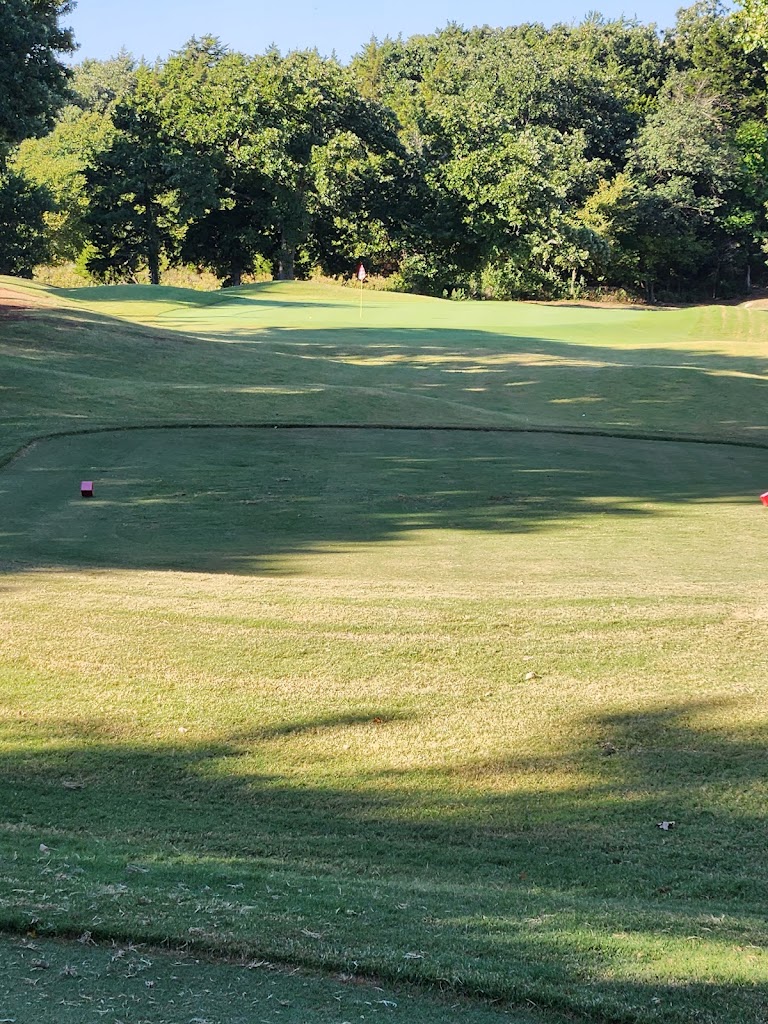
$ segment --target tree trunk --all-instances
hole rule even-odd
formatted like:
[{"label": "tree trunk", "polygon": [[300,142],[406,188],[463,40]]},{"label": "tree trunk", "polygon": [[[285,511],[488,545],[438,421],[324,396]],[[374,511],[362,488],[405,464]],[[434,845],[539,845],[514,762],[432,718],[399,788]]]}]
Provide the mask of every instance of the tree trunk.
[{"label": "tree trunk", "polygon": [[236,287],[240,286],[242,282],[242,269],[239,267],[231,267],[229,276],[224,281],[222,285],[223,288]]},{"label": "tree trunk", "polygon": [[154,207],[150,196],[145,197],[146,223],[147,254],[150,285],[159,285],[160,281],[159,258],[159,246],[155,218]]},{"label": "tree trunk", "polygon": [[278,280],[294,280],[295,250],[295,246],[290,244],[284,231],[282,231],[278,261],[278,271],[277,276]]},{"label": "tree trunk", "polygon": [[148,267],[149,273],[149,283],[152,285],[159,285],[160,281],[159,260],[156,248],[149,251],[149,263]]}]

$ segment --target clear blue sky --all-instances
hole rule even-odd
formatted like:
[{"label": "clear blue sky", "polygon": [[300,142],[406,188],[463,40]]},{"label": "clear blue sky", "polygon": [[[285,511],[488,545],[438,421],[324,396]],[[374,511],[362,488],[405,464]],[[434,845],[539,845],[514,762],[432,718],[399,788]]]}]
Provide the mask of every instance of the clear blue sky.
[{"label": "clear blue sky", "polygon": [[62,22],[73,26],[80,48],[75,59],[112,57],[123,45],[135,55],[152,60],[182,46],[192,35],[214,34],[232,48],[255,55],[274,42],[281,50],[316,46],[324,56],[334,51],[345,62],[374,35],[380,37],[430,32],[453,20],[465,26],[484,24],[498,26],[538,20],[544,23],[580,21],[591,8],[610,18],[624,15],[665,27],[673,25],[676,8],[685,4],[671,0],[602,0],[540,0],[528,3],[504,2],[500,0],[440,0],[268,0],[78,0],[77,9]]}]

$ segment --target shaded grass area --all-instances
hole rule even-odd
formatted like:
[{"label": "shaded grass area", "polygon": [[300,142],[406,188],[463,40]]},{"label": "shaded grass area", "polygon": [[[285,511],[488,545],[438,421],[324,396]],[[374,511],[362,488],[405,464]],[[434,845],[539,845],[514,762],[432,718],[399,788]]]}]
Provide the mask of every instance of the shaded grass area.
[{"label": "shaded grass area", "polygon": [[[537,685],[535,695],[510,684],[487,697],[465,690],[405,708],[404,695],[382,697],[370,686],[355,700],[347,687],[326,683],[324,696],[302,697],[303,714],[289,718],[289,694],[274,702],[251,696],[252,729],[235,726],[243,698],[213,684],[170,698],[162,681],[133,688],[132,713],[113,705],[121,686],[79,686],[77,704],[82,707],[89,692],[111,706],[103,716],[65,718],[66,697],[50,691],[45,714],[6,727],[2,765],[5,819],[2,829],[3,925],[23,931],[92,931],[96,936],[145,939],[448,987],[458,991],[582,1012],[604,1020],[761,1021],[765,1005],[764,783],[761,768],[765,723],[745,727],[740,718],[756,714],[756,696],[706,700],[678,697],[672,710],[645,694],[612,696],[625,709],[580,720],[561,701],[578,702],[559,671],[556,684]],[[218,694],[220,740],[198,738],[213,726],[203,709]],[[657,820],[674,817],[678,826],[670,835],[656,829]],[[495,756],[481,754],[483,730]],[[230,728],[220,720],[223,703],[229,707]],[[137,739],[159,729],[168,738]],[[607,736],[617,753],[603,756]]]},{"label": "shaded grass area", "polygon": [[168,1024],[244,1024],[289,1020],[296,1024],[337,1024],[341,1019],[387,1021],[393,1024],[441,1024],[447,1019],[474,1024],[537,1024],[544,1019],[530,1011],[505,1011],[457,1000],[441,1000],[404,988],[383,987],[347,974],[325,979],[297,969],[289,970],[260,959],[235,963],[213,962],[181,951],[167,952],[141,944],[98,945],[85,932],[77,944],[28,937],[21,939],[0,938],[0,1013],[18,1024],[38,1024],[42,1020],[56,1020],[57,1024],[78,1024],[93,1017],[136,1024],[162,1020]]},{"label": "shaded grass area", "polygon": [[[551,559],[546,544],[523,545],[520,536],[571,530],[553,540],[584,577],[592,572],[589,547],[594,545],[607,573],[672,576],[686,571],[692,541],[722,556],[722,538],[707,526],[718,503],[725,505],[733,552],[720,569],[729,578],[755,577],[754,544],[761,510],[755,499],[768,475],[768,453],[727,447],[566,436],[355,430],[206,429],[122,432],[60,438],[40,444],[5,470],[0,481],[0,561],[148,568],[157,567],[236,573],[292,571],[290,557],[302,552],[338,553],[402,539],[406,546],[393,561],[420,560],[425,579],[435,572],[429,544],[411,553],[405,539],[414,532],[467,531],[480,533],[537,574]],[[371,555],[371,573],[386,572],[393,555]],[[82,478],[95,482],[95,498],[83,502],[78,491]],[[739,503],[750,504],[749,511],[737,513]],[[604,544],[617,559],[613,567]]]}]

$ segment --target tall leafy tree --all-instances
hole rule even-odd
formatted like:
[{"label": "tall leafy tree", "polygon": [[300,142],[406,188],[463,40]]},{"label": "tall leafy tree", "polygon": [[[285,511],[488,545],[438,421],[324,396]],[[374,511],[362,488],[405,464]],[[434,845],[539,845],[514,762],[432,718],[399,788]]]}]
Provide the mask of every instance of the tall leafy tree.
[{"label": "tall leafy tree", "polygon": [[162,257],[173,253],[178,241],[176,210],[184,163],[164,129],[160,107],[161,97],[157,76],[148,69],[141,69],[134,95],[116,107],[112,117],[116,133],[113,144],[84,172],[91,199],[85,219],[89,228],[92,253],[88,261],[88,269],[97,276],[107,279],[135,276],[140,267],[146,267],[151,284],[159,284]]},{"label": "tall leafy tree", "polygon": [[71,31],[59,26],[59,18],[69,12],[74,4],[60,0],[4,0],[0,5],[0,172],[0,265],[6,273],[30,274],[33,266],[47,256],[48,249],[44,241],[43,215],[51,206],[47,192],[26,181],[18,172],[5,170],[9,152],[25,138],[44,133],[67,96],[68,70],[56,57],[74,51],[75,45]]},{"label": "tall leafy tree", "polygon": [[743,122],[736,130],[734,142],[739,159],[738,189],[727,211],[726,224],[734,246],[740,250],[741,260],[735,260],[737,274],[741,272],[744,289],[750,291],[755,271],[759,272],[765,261],[765,255],[768,250],[768,122],[762,119]]},{"label": "tall leafy tree", "polygon": [[137,64],[129,54],[122,52],[108,61],[87,60],[75,68],[71,80],[71,102],[62,109],[51,132],[39,139],[27,139],[19,147],[12,161],[13,167],[36,184],[47,188],[54,198],[55,205],[45,218],[50,241],[52,258],[56,261],[77,261],[87,244],[87,231],[84,220],[89,204],[89,194],[85,180],[85,171],[101,153],[110,147],[115,137],[112,114],[117,104],[131,94],[136,84]]},{"label": "tall leafy tree", "polygon": [[[82,246],[86,221],[93,246],[90,265],[101,276],[130,275],[145,267],[156,282],[163,264],[179,260],[212,269],[228,284],[236,284],[266,257],[280,277],[308,274],[313,268],[340,274],[359,256],[406,287],[439,294],[461,291],[498,297],[575,295],[581,287],[604,284],[679,297],[746,286],[760,270],[766,235],[766,73],[759,25],[762,0],[747,0],[735,15],[714,0],[696,0],[667,32],[634,21],[589,15],[581,24],[466,30],[455,24],[431,35],[371,42],[348,68],[310,51],[252,57],[230,52],[214,37],[195,38],[155,69],[135,68],[127,53],[110,62],[83,62],[72,83],[75,96],[47,138],[23,143],[15,164],[54,192],[59,209],[46,215],[55,258],[71,258]],[[67,5],[27,1],[26,6],[63,12]]]},{"label": "tall leafy tree", "polygon": [[348,265],[361,248],[380,257],[392,246],[388,231],[397,220],[398,195],[391,183],[402,171],[399,161],[402,154],[391,113],[360,96],[348,72],[334,60],[325,60],[312,50],[282,56],[274,49],[255,59],[229,53],[212,37],[191,41],[167,63],[162,74],[166,130],[193,152],[215,182],[200,210],[189,214],[181,257],[214,268],[229,283],[237,283],[259,255],[271,259],[278,277],[290,278],[317,262],[329,271]]},{"label": "tall leafy tree", "polygon": [[198,188],[183,195],[179,219],[186,224],[179,258],[214,271],[228,285],[238,285],[260,257],[273,248],[273,221],[272,196],[260,157],[260,138],[264,128],[262,103],[256,84],[253,59],[228,51],[216,37],[192,39],[168,60],[162,71],[163,115],[166,130],[177,146],[193,156],[198,170]]},{"label": "tall leafy tree", "polygon": [[58,20],[74,8],[72,0],[4,0],[0,6],[0,95],[4,99],[0,106],[0,157],[6,156],[10,148],[28,137],[41,134],[51,126],[55,113],[66,98],[69,73],[57,56],[75,51],[75,44],[71,30],[61,27]]},{"label": "tall leafy tree", "polygon": [[[716,293],[731,244],[727,215],[738,177],[739,157],[725,128],[718,97],[707,91],[695,76],[677,75],[671,77],[661,94],[658,105],[639,133],[626,171],[612,185],[605,183],[586,205],[586,222],[601,228],[603,236],[610,240],[616,250],[612,268],[620,274],[613,282],[632,286],[641,285],[652,302],[662,287],[670,298],[694,293],[706,283]],[[631,272],[631,279],[622,278],[621,273]]]},{"label": "tall leafy tree", "polygon": [[[403,261],[406,273],[417,270],[412,282],[421,288],[429,280],[433,291],[469,288],[503,297],[566,288],[592,258],[583,245],[591,233],[567,214],[569,204],[577,209],[606,159],[619,160],[632,132],[633,116],[615,99],[577,51],[550,46],[545,29],[535,25],[513,30],[476,29],[468,32],[454,25],[433,36],[369,46],[354,67],[365,89],[377,88],[398,113],[403,141],[424,166],[424,180],[443,218],[431,218],[437,233]],[[579,245],[569,244],[578,235]]]},{"label": "tall leafy tree", "polygon": [[[400,149],[393,121],[381,107],[361,96],[348,72],[336,60],[323,60],[315,51],[299,51],[282,58],[275,52],[268,53],[256,66],[258,90],[261,97],[263,130],[257,143],[257,154],[272,193],[277,245],[275,261],[277,277],[290,279],[294,276],[297,252],[310,238],[314,213],[323,209],[322,186],[327,186],[332,167],[340,168],[344,153],[354,149],[358,166],[370,158],[394,153]],[[355,189],[337,197],[346,204],[346,212],[358,216],[362,211],[351,202]]]},{"label": "tall leafy tree", "polygon": [[48,260],[49,251],[43,216],[51,207],[51,197],[47,191],[34,185],[22,176],[12,171],[0,171],[0,274],[31,278],[35,266]]},{"label": "tall leafy tree", "polygon": [[768,0],[741,0],[738,13],[740,38],[747,52],[757,52],[765,64],[768,64]]},{"label": "tall leafy tree", "polygon": [[684,72],[689,80],[697,82],[718,98],[721,117],[725,124],[737,125],[749,119],[762,118],[765,114],[767,86],[765,69],[756,49],[746,52],[740,34],[739,19],[718,0],[698,0],[694,5],[678,10],[676,24],[669,38],[674,64],[677,70]]}]

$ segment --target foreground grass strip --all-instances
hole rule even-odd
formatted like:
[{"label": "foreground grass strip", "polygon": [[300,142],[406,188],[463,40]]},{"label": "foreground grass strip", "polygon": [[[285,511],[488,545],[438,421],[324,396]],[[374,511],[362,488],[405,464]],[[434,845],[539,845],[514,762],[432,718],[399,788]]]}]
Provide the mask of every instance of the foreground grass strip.
[{"label": "foreground grass strip", "polygon": [[294,1024],[337,1024],[341,1021],[371,1020],[396,1024],[440,1024],[447,1020],[473,1024],[558,1024],[562,1016],[472,1004],[466,1001],[427,995],[412,988],[377,985],[351,974],[323,977],[259,960],[236,963],[215,962],[187,952],[162,950],[135,943],[98,944],[85,932],[78,941],[53,941],[28,936],[17,938],[0,936],[0,1016],[17,1024],[34,1024],[51,1019],[60,1024],[79,1024],[88,1019],[116,1020],[126,1024],[161,1020],[170,1024],[249,1024],[289,1020]]}]

